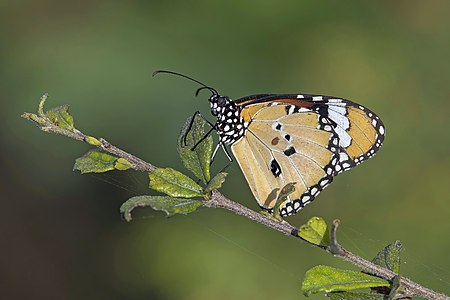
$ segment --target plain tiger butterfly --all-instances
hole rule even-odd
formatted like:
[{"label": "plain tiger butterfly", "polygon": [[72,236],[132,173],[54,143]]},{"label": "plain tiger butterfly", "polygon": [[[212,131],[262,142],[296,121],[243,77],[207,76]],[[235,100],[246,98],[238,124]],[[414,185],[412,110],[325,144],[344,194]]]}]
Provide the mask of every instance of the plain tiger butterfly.
[{"label": "plain tiger butterfly", "polygon": [[289,195],[286,201],[279,206],[280,216],[287,216],[295,213],[315,199],[320,192],[332,182],[335,176],[358,165],[374,155],[381,148],[385,135],[385,128],[381,120],[374,112],[363,106],[346,99],[330,96],[303,94],[260,94],[243,97],[234,101],[226,96],[222,96],[214,89],[188,76],[175,72],[159,70],[154,73],[167,73],[183,77],[202,85],[197,91],[196,96],[203,89],[208,89],[212,94],[209,99],[212,115],[217,118],[216,123],[209,123],[219,136],[219,142],[214,152],[213,157],[220,145],[227,154],[226,145],[230,147],[260,207],[268,211],[272,211],[279,192],[287,183],[295,183],[295,191]]}]

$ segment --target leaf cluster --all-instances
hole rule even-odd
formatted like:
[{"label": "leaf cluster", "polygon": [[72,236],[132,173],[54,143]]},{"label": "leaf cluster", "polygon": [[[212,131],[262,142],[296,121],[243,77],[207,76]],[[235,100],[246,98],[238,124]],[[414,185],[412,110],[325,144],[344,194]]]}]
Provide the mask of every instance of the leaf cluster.
[{"label": "leaf cluster", "polygon": [[[204,204],[204,202],[211,191],[220,188],[225,180],[227,174],[223,172],[218,173],[211,180],[210,171],[210,162],[213,146],[213,140],[211,136],[205,137],[204,127],[206,123],[202,118],[192,117],[187,120],[180,133],[177,145],[178,152],[184,166],[195,175],[197,182],[181,172],[171,168],[158,168],[148,174],[150,188],[166,196],[143,195],[131,198],[121,205],[120,210],[126,221],[132,221],[131,212],[138,207],[150,207],[156,210],[163,211],[169,216],[176,214],[187,214],[195,211]],[[99,173],[114,170],[126,170],[132,166],[128,161],[100,150],[94,149],[76,160],[74,168],[82,173],[94,172]],[[95,146],[98,140],[90,136],[89,143]]]},{"label": "leaf cluster", "polygon": [[[397,294],[401,293],[399,281],[394,278],[391,282],[368,273],[349,270],[344,270],[326,266],[320,265],[314,267],[306,272],[301,289],[305,296],[321,292],[325,292],[328,297],[333,300],[348,299],[359,300],[396,299]],[[299,228],[298,235],[305,240],[313,245],[322,246],[330,250],[333,243],[337,243],[331,235],[326,222],[321,217],[313,217],[305,224]],[[382,267],[392,271],[398,274],[400,270],[400,253],[403,248],[400,241],[395,241],[380,251],[374,258],[372,262]],[[362,289],[367,289],[364,291],[354,292]]]}]

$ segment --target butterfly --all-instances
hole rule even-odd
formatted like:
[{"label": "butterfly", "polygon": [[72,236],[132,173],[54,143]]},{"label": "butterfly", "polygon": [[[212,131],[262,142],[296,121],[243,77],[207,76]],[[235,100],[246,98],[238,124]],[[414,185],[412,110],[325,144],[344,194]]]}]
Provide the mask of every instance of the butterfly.
[{"label": "butterfly", "polygon": [[293,183],[295,189],[279,207],[280,217],[294,214],[315,199],[319,193],[331,183],[336,175],[352,168],[370,158],[380,149],[385,137],[385,128],[380,118],[372,111],[361,105],[346,99],[331,96],[304,94],[260,94],[248,96],[233,101],[229,97],[220,95],[216,90],[188,76],[174,72],[161,70],[154,73],[168,73],[186,78],[202,85],[197,91],[196,96],[202,89],[208,89],[212,94],[209,99],[212,115],[216,117],[216,123],[209,123],[219,136],[219,142],[212,157],[220,146],[228,153],[225,146],[229,146],[243,173],[254,196],[262,209],[272,212],[281,189],[289,183]]}]

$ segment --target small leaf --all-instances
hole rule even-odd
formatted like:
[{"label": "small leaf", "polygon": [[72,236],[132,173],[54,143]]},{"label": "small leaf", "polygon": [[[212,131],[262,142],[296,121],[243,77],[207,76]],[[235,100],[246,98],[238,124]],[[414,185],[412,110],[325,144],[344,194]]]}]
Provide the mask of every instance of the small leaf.
[{"label": "small leaf", "polygon": [[[69,113],[69,106],[67,105],[62,105],[64,106],[57,107],[50,110],[45,113],[45,116],[53,123],[57,126],[68,130],[73,131],[74,129],[74,122],[73,118]],[[44,100],[41,100],[41,104]]]},{"label": "small leaf", "polygon": [[41,95],[40,101],[38,107],[38,116],[40,117],[44,117],[45,115],[44,110],[44,106],[46,101],[48,97],[48,95],[46,92],[42,97]]},{"label": "small leaf", "polygon": [[214,176],[206,187],[204,193],[206,194],[212,191],[213,190],[219,189],[225,181],[225,179],[227,175],[228,174],[224,172],[220,172]]},{"label": "small leaf", "polygon": [[281,216],[279,214],[279,209],[282,203],[286,201],[288,196],[295,191],[295,183],[293,182],[294,183],[289,183],[287,184],[283,187],[278,195],[277,200],[273,208],[273,214],[276,219],[281,220]]},{"label": "small leaf", "polygon": [[123,158],[118,158],[114,165],[115,169],[120,170],[126,170],[132,167],[133,165],[127,160]]},{"label": "small leaf", "polygon": [[128,222],[132,220],[131,213],[134,208],[139,207],[145,207],[149,206],[155,210],[163,211],[169,216],[176,214],[188,214],[193,212],[199,207],[203,204],[202,201],[190,199],[178,198],[174,198],[166,196],[137,196],[131,198],[124,203],[120,206],[120,211]]},{"label": "small leaf", "polygon": [[309,242],[317,245],[328,246],[330,245],[330,235],[327,229],[327,225],[324,219],[320,217],[313,217],[305,224],[301,226],[298,232],[298,235]]},{"label": "small leaf", "polygon": [[314,293],[323,292],[346,291],[363,288],[368,288],[382,286],[391,286],[388,281],[363,273],[354,271],[337,269],[327,266],[319,265],[307,271],[302,284],[302,291],[307,296]]},{"label": "small leaf", "polygon": [[96,146],[101,146],[102,144],[97,138],[89,136],[86,136],[85,139],[85,141],[91,145]]},{"label": "small leaf", "polygon": [[398,274],[400,270],[400,253],[403,249],[402,243],[398,240],[387,246],[376,255],[372,262],[378,265],[388,269]]},{"label": "small leaf", "polygon": [[74,170],[79,170],[82,174],[87,173],[100,173],[110,171],[115,169],[115,163],[118,158],[110,154],[97,150],[91,150],[83,156],[75,160]]},{"label": "small leaf", "polygon": [[[206,135],[205,134],[204,127],[206,123],[201,117],[197,117],[192,121],[192,117],[187,120],[180,133],[178,140],[177,149],[184,166],[194,174],[199,179],[205,184],[210,181],[210,161],[212,154],[213,144],[213,140],[212,136],[209,136],[203,140],[200,144],[196,145]],[[194,151],[192,149],[196,144]]]},{"label": "small leaf", "polygon": [[376,294],[361,293],[349,292],[330,292],[332,293],[327,293],[327,297],[328,297],[333,300],[385,300],[384,295]]},{"label": "small leaf", "polygon": [[173,197],[180,197],[184,198],[197,197],[201,197],[203,193],[202,187],[197,184],[190,178],[180,172],[170,168],[159,168],[149,174],[150,182],[150,187],[155,190],[166,194]]}]

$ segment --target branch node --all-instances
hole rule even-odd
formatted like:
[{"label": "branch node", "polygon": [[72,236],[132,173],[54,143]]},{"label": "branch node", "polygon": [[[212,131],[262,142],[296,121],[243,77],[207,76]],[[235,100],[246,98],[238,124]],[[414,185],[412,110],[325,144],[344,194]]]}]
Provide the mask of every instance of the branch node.
[{"label": "branch node", "polygon": [[[390,292],[387,298],[389,299],[387,300],[393,300],[398,299],[397,294],[399,292],[400,286],[400,279],[401,279],[400,275],[397,275],[392,279],[392,283]],[[401,297],[401,299],[410,299],[409,297],[405,298],[406,297]]]},{"label": "branch node", "polygon": [[330,235],[330,245],[328,249],[331,254],[336,255],[342,255],[344,251],[343,250],[342,246],[338,243],[337,238],[337,229],[340,223],[340,220],[336,219],[332,222],[332,225]]},{"label": "branch node", "polygon": [[102,144],[102,147],[105,148],[110,148],[111,146],[111,144],[109,142],[102,138],[99,139]]}]

